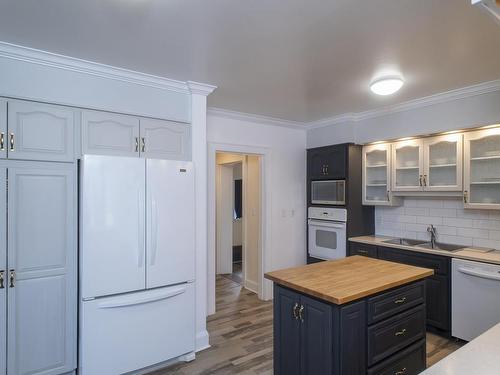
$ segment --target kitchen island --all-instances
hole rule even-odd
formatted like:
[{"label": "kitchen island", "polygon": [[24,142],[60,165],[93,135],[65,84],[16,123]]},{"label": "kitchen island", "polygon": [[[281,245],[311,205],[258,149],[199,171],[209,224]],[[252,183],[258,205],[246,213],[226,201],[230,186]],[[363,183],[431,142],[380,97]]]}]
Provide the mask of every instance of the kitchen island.
[{"label": "kitchen island", "polygon": [[363,374],[416,374],[425,369],[426,362],[425,341],[425,278],[433,274],[433,270],[358,256],[266,273],[265,277],[274,282],[274,374],[316,374],[352,375]]}]

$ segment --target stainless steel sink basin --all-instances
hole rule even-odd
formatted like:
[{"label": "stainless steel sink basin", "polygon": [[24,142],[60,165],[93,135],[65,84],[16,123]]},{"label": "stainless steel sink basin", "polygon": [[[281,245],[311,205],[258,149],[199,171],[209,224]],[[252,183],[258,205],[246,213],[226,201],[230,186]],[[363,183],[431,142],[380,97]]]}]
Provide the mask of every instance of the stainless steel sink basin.
[{"label": "stainless steel sink basin", "polygon": [[424,244],[426,243],[426,241],[411,239],[401,238],[398,238],[389,240],[382,241],[385,243],[399,245],[410,246],[414,246]]},{"label": "stainless steel sink basin", "polygon": [[439,250],[448,251],[452,252],[453,251],[457,251],[465,248],[466,246],[450,244],[446,244],[437,242],[433,244],[431,242],[427,242],[422,244],[416,245],[416,246],[421,248]]}]

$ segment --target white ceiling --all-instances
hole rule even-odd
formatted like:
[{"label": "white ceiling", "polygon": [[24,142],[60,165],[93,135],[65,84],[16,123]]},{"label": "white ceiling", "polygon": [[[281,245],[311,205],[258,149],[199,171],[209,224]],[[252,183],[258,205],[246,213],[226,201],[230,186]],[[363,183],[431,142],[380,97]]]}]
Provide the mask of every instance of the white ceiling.
[{"label": "white ceiling", "polygon": [[[225,109],[305,122],[313,121],[349,112],[361,112],[483,82],[500,79],[500,28],[493,18],[470,4],[470,0],[159,0],[1,0],[0,5],[0,40],[66,55],[180,80],[191,80],[218,85],[218,89],[209,97],[209,105]],[[400,70],[407,83],[400,92],[390,97],[377,97],[368,90],[369,82],[383,70]]]}]

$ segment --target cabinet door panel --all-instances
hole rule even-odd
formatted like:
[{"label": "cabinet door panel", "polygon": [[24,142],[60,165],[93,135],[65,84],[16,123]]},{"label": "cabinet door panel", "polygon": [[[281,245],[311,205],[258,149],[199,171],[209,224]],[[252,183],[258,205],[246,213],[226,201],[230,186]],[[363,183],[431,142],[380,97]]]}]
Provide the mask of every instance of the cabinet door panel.
[{"label": "cabinet door panel", "polygon": [[363,167],[363,204],[368,205],[392,205],[391,182],[391,144],[381,144],[379,145],[364,146],[362,163]]},{"label": "cabinet door panel", "polygon": [[3,288],[0,288],[0,375],[5,375],[6,367],[6,358],[7,348],[6,344],[7,336],[7,319],[6,321],[7,313],[6,307],[7,299],[7,290],[8,274],[6,261],[7,257],[6,248],[7,244],[6,239],[6,214],[5,216],[6,208],[6,176],[7,172],[5,167],[0,167],[0,212],[3,213],[0,217],[0,272],[3,272],[4,282]]},{"label": "cabinet door panel", "polygon": [[86,111],[82,113],[82,154],[89,154],[138,157],[140,145],[139,134],[139,119],[135,117],[104,112],[90,111]]},{"label": "cabinet door panel", "polygon": [[450,290],[448,280],[446,277],[437,275],[426,278],[426,284],[427,324],[428,324],[441,330],[448,331],[451,329],[450,308]]},{"label": "cabinet door panel", "polygon": [[141,146],[141,156],[145,158],[149,158],[175,160],[191,160],[191,130],[190,125],[180,123],[150,119],[141,119],[141,142],[145,143]]},{"label": "cabinet door panel", "polygon": [[302,315],[301,334],[301,374],[305,375],[312,374],[332,374],[332,306],[301,295],[301,304],[304,309]]},{"label": "cabinet door panel", "polygon": [[273,327],[274,331],[274,373],[277,375],[300,375],[300,321],[294,317],[294,307],[300,305],[300,295],[287,289],[282,288],[275,284],[274,289],[274,323]]},{"label": "cabinet door panel", "polygon": [[500,128],[493,128],[473,132],[465,133],[464,140],[464,207],[469,208],[500,209]]},{"label": "cabinet door panel", "polygon": [[424,140],[424,174],[423,179],[425,191],[462,191],[462,167],[463,155],[462,151],[463,139],[463,134],[452,134],[430,138]]},{"label": "cabinet door panel", "polygon": [[75,110],[68,108],[38,103],[17,101],[8,101],[8,136],[6,140],[6,145],[8,148],[8,159],[29,160],[62,161],[70,162],[74,160],[74,124]]},{"label": "cabinet door panel", "polygon": [[125,158],[85,155],[81,163],[81,233],[82,243],[80,248],[81,280],[81,297],[86,298],[122,293],[144,289],[145,283],[145,161],[139,158]]},{"label": "cabinet door panel", "polygon": [[5,159],[7,156],[7,142],[8,138],[7,127],[7,102],[2,100],[0,100],[0,159]]},{"label": "cabinet door panel", "polygon": [[328,163],[325,152],[321,150],[308,150],[308,178],[314,180],[323,179],[327,179],[326,170],[325,166]]},{"label": "cabinet door panel", "polygon": [[392,163],[392,191],[423,191],[423,140],[410,140],[395,143],[392,147],[393,152]]},{"label": "cabinet door panel", "polygon": [[75,169],[74,165],[61,165],[53,166],[37,164],[30,166],[16,166],[8,170],[9,183],[8,250],[9,270],[15,270],[15,284],[8,291],[8,374],[58,374],[73,370],[75,366],[76,350],[76,238]]},{"label": "cabinet door panel", "polygon": [[374,258],[378,258],[378,256],[377,247],[375,246],[370,245],[361,243],[351,242],[349,244],[349,256],[359,255]]},{"label": "cabinet door panel", "polygon": [[194,219],[195,215],[194,204],[194,174],[192,162],[147,159],[146,164],[146,226],[147,230],[146,251],[147,270],[146,275],[148,288],[163,286],[191,280],[195,277],[195,268]]}]

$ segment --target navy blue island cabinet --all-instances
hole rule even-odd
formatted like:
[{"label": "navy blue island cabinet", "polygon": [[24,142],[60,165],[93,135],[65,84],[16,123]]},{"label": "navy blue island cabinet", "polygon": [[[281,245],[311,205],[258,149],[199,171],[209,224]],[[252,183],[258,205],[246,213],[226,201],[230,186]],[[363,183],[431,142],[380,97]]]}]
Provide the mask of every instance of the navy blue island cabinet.
[{"label": "navy blue island cabinet", "polygon": [[274,375],[347,375],[376,374],[407,375],[418,374],[426,368],[426,291],[424,278],[410,282],[343,303],[335,303],[288,284],[279,283],[274,280]]}]

